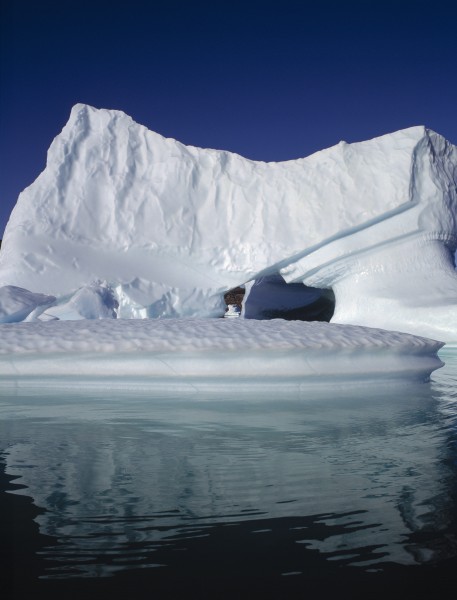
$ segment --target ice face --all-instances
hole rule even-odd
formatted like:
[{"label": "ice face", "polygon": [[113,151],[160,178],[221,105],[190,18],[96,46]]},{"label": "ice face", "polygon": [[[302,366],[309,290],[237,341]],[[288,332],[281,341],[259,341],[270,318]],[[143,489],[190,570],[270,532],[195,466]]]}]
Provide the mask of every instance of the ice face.
[{"label": "ice face", "polygon": [[357,274],[355,268],[335,283],[333,287],[336,298],[336,309],[332,321],[372,326],[415,333],[449,342],[457,341],[457,297],[456,278],[450,250],[437,240],[413,239],[404,241],[373,252],[359,262],[360,270]]},{"label": "ice face", "polygon": [[12,285],[60,297],[72,293],[95,280],[105,280],[114,288],[121,317],[223,316],[223,291],[273,273],[280,273],[284,280],[335,291],[336,301],[335,320],[394,328],[448,340],[457,340],[457,284],[452,255],[456,245],[457,193],[457,148],[424,127],[414,127],[362,143],[338,145],[302,159],[280,163],[255,162],[227,152],[189,147],[145,129],[122,112],[76,105],[65,128],[50,146],[46,170],[21,194],[7,226],[0,256],[0,285]]},{"label": "ice face", "polygon": [[117,318],[117,313],[118,303],[111,288],[104,282],[98,282],[81,288],[64,302],[56,303],[43,311],[40,315],[31,315],[27,320],[38,320],[42,321],[53,320],[107,319]]},{"label": "ice face", "polygon": [[35,313],[39,314],[54,303],[56,298],[52,296],[37,293],[33,293],[28,290],[14,286],[4,286],[0,288],[0,323],[5,323],[20,322],[26,319],[30,314]]}]

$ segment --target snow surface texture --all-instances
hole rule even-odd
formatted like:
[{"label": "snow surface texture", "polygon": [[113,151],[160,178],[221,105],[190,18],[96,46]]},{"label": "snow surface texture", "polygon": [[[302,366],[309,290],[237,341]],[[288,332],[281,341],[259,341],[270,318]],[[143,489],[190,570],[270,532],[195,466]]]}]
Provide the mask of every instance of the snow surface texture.
[{"label": "snow surface texture", "polygon": [[223,291],[278,271],[286,281],[334,290],[336,300],[335,321],[407,331],[448,341],[457,339],[457,280],[452,259],[456,244],[457,194],[457,148],[436,133],[417,126],[361,143],[338,145],[302,159],[280,163],[255,162],[227,152],[190,147],[147,130],[120,111],[95,109],[82,104],[74,106],[68,123],[49,148],[46,170],[21,194],[7,226],[0,255],[0,286],[15,286],[62,298],[98,280],[107,281],[115,295],[117,316],[125,318],[199,316],[222,316],[224,312]]},{"label": "snow surface texture", "polygon": [[0,385],[25,386],[47,381],[51,385],[95,385],[120,387],[154,384],[154,389],[161,391],[187,385],[199,389],[229,385],[239,386],[251,383],[267,386],[276,384],[296,386],[358,380],[365,383],[380,378],[384,381],[426,381],[432,371],[443,365],[436,355],[443,343],[406,334],[362,327],[277,319],[266,321],[235,319],[185,319],[167,320],[86,320],[4,324],[0,341]]}]

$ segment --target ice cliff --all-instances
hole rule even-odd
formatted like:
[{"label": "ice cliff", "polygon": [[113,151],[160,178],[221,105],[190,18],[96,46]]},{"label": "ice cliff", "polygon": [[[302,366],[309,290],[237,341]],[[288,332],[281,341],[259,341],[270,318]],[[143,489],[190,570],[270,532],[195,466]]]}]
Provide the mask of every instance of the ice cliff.
[{"label": "ice cliff", "polygon": [[81,104],[74,106],[68,122],[50,146],[46,169],[19,197],[6,229],[0,256],[0,286],[13,286],[66,299],[85,286],[108,285],[112,311],[120,317],[217,316],[224,314],[223,291],[278,272],[286,282],[333,290],[337,301],[333,321],[410,332],[446,341],[457,340],[457,278],[454,268],[457,228],[457,148],[436,133],[418,126],[360,143],[342,143],[305,158],[279,163],[256,162],[228,152],[189,147],[148,130],[120,111],[100,110]]}]

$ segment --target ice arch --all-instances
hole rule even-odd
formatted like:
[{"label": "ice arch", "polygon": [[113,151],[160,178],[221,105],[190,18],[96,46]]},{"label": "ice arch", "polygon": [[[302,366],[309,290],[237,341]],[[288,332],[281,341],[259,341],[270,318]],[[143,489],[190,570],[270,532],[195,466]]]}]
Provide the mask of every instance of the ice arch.
[{"label": "ice arch", "polygon": [[20,196],[6,229],[0,259],[0,286],[12,285],[59,297],[97,280],[108,281],[116,291],[121,316],[220,316],[224,313],[223,291],[278,271],[287,282],[334,289],[336,298],[335,321],[398,329],[446,340],[457,340],[457,282],[452,255],[456,247],[457,191],[457,148],[435,133],[420,126],[352,145],[343,142],[306,158],[280,163],[255,162],[227,152],[190,147],[147,130],[122,112],[75,105],[68,122],[49,148],[46,170]]},{"label": "ice arch", "polygon": [[241,316],[248,319],[265,319],[280,318],[288,320],[323,321],[329,321],[333,315],[335,306],[334,293],[330,290],[325,290],[307,287],[300,283],[287,284],[279,273],[258,278],[247,284],[242,306]]}]

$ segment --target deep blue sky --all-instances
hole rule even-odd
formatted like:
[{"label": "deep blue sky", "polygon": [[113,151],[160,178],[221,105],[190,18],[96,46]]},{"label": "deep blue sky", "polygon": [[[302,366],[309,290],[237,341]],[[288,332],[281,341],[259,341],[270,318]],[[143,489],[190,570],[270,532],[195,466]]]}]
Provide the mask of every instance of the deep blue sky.
[{"label": "deep blue sky", "polygon": [[457,3],[453,0],[392,0],[240,1],[156,0],[1,0],[0,159],[0,237],[19,192],[32,182],[45,166],[47,148],[66,122],[72,105],[80,101],[98,107],[121,109],[149,128],[188,144],[231,150],[253,159],[270,161],[297,158],[345,140],[359,141],[418,124],[425,124],[457,144]]}]

